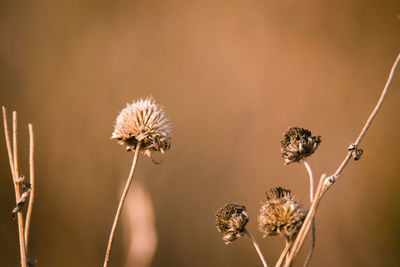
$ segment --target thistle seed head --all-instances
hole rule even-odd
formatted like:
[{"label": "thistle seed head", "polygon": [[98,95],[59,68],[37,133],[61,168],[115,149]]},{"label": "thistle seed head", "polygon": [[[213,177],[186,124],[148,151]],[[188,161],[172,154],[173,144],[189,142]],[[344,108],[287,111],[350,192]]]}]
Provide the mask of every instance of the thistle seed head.
[{"label": "thistle seed head", "polygon": [[266,192],[266,202],[261,206],[258,218],[259,230],[263,233],[263,237],[279,235],[284,236],[289,241],[295,237],[300,229],[306,216],[307,212],[301,203],[291,196],[291,191],[280,187],[276,187]]},{"label": "thistle seed head", "polygon": [[245,226],[249,219],[249,217],[244,206],[237,204],[227,204],[222,208],[218,209],[216,216],[216,226],[218,231],[223,234],[222,238],[227,246],[231,242],[235,240],[239,237],[243,236],[245,230]]},{"label": "thistle seed head", "polygon": [[141,141],[141,149],[149,156],[151,155],[151,151],[159,151],[162,153],[170,148],[170,141],[172,132],[172,128],[169,120],[162,106],[156,104],[152,97],[144,99],[141,99],[132,103],[127,105],[119,114],[114,125],[114,131],[111,138],[113,139],[117,139],[121,145],[126,145],[126,149],[130,151],[135,149],[138,142]]},{"label": "thistle seed head", "polygon": [[281,143],[281,155],[285,160],[285,166],[293,162],[298,162],[314,153],[314,152],[318,147],[321,141],[321,136],[312,136],[311,132],[303,128],[291,127],[284,133],[284,137]]}]

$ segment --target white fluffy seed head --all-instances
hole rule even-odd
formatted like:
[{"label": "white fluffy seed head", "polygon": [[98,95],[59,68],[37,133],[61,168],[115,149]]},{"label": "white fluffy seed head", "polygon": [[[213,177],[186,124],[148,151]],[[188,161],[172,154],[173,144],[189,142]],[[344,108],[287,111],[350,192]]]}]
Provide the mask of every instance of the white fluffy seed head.
[{"label": "white fluffy seed head", "polygon": [[147,155],[150,155],[151,151],[159,151],[163,153],[170,148],[171,141],[172,129],[170,122],[162,106],[155,104],[154,100],[152,97],[144,99],[139,99],[139,100],[127,105],[119,114],[116,120],[111,139],[117,139],[121,145],[125,145],[128,151],[135,149],[138,142],[141,141],[141,150],[144,150]]}]

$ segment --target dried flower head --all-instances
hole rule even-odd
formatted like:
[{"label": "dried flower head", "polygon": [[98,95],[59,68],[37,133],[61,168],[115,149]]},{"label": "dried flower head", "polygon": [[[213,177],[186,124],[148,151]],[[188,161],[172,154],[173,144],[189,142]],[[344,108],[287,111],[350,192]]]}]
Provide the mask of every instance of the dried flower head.
[{"label": "dried flower head", "polygon": [[156,104],[151,96],[150,98],[145,99],[141,99],[126,106],[120,113],[116,119],[114,131],[111,138],[113,139],[117,139],[121,145],[126,145],[128,151],[135,149],[138,142],[141,141],[141,147],[149,157],[151,151],[160,151],[163,153],[170,148],[170,141],[172,132],[172,128],[168,118],[162,106]]},{"label": "dried flower head", "polygon": [[284,236],[288,241],[293,239],[297,234],[306,216],[307,212],[301,203],[291,196],[291,191],[280,187],[276,187],[266,192],[266,202],[261,207],[258,218],[259,230],[263,233],[263,237],[279,235]]},{"label": "dried flower head", "polygon": [[298,162],[314,153],[314,152],[318,147],[321,141],[321,136],[312,136],[311,132],[303,128],[291,127],[284,134],[284,138],[281,142],[281,155],[285,160],[285,165],[289,164],[293,162]]},{"label": "dried flower head", "polygon": [[239,237],[243,236],[245,230],[245,226],[249,219],[249,217],[244,206],[237,204],[227,204],[222,208],[218,209],[216,216],[216,226],[219,232],[223,234],[222,238],[227,245]]}]

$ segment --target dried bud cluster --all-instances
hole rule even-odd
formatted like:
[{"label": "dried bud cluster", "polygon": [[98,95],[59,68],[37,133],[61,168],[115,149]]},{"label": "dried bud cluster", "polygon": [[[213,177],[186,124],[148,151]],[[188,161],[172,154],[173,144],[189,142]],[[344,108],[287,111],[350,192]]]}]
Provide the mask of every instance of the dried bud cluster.
[{"label": "dried bud cluster", "polygon": [[285,160],[285,165],[289,164],[293,162],[298,162],[314,153],[314,152],[318,147],[321,141],[321,136],[312,136],[311,132],[305,129],[296,127],[290,127],[284,134],[284,138],[281,142],[281,155]]},{"label": "dried bud cluster", "polygon": [[280,187],[276,187],[266,192],[266,202],[262,206],[258,217],[259,229],[263,234],[263,237],[279,235],[284,236],[288,241],[293,239],[297,234],[306,216],[307,212],[301,203],[291,196],[291,191]]},{"label": "dried bud cluster", "polygon": [[237,204],[227,204],[222,208],[218,209],[216,216],[216,226],[219,232],[223,234],[222,238],[227,245],[239,237],[243,236],[245,229],[245,227],[249,219],[249,217],[244,206]]},{"label": "dried bud cluster", "polygon": [[141,141],[141,147],[149,157],[151,151],[160,151],[163,153],[170,148],[170,141],[172,132],[172,128],[168,118],[162,106],[155,104],[154,100],[151,97],[144,100],[142,99],[127,105],[127,107],[122,110],[118,116],[115,123],[115,128],[111,138],[113,139],[117,139],[121,145],[126,145],[128,151],[135,149],[138,142]]}]

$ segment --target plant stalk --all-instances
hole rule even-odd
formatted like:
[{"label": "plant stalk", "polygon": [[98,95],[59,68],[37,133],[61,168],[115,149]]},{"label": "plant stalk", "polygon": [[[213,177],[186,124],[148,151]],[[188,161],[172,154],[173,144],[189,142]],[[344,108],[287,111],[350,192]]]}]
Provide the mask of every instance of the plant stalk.
[{"label": "plant stalk", "polygon": [[245,228],[244,231],[250,238],[251,239],[254,246],[262,262],[264,267],[267,267],[267,264],[261,251],[253,235]]},{"label": "plant stalk", "polygon": [[[290,251],[289,259],[286,261],[285,266],[290,266],[300,249],[310,228],[310,222],[313,220],[316,210],[321,199],[328,190],[340,176],[346,166],[352,157],[353,151],[348,148],[348,152],[344,159],[334,174],[330,176],[325,178],[325,175],[322,176],[313,201],[309,211],[304,222],[296,239],[291,252]],[[400,55],[399,53],[392,67],[386,83],[379,99],[374,109],[370,115],[355,142],[351,145],[354,149],[358,149],[358,147],[370,126],[377,113],[381,107],[384,99],[390,86],[395,71],[397,67],[400,60]]]},{"label": "plant stalk", "polygon": [[[308,255],[304,264],[304,267],[308,266],[309,262],[310,262],[315,248],[316,236],[316,229],[315,218],[313,218],[312,221],[312,234],[311,247]],[[310,181],[310,203],[312,203],[314,198],[314,182],[313,173],[310,165],[306,159],[304,159],[303,162],[306,168],[309,175]]]},{"label": "plant stalk", "polygon": [[293,243],[293,241],[286,241],[286,243],[285,247],[280,256],[275,266],[275,267],[279,267],[282,265],[284,258],[285,260],[286,255],[288,255],[289,250]]},{"label": "plant stalk", "polygon": [[29,158],[29,166],[30,178],[29,183],[30,181],[31,190],[29,198],[29,203],[26,216],[25,223],[25,241],[26,253],[28,253],[28,242],[30,225],[33,207],[35,189],[34,170],[34,137],[32,124],[28,124],[29,130],[30,141]]},{"label": "plant stalk", "polygon": [[115,231],[120,217],[123,205],[125,201],[127,194],[132,183],[136,165],[140,149],[141,143],[142,142],[138,141],[136,146],[131,168],[125,187],[120,199],[120,200],[114,220],[109,239],[106,251],[105,259],[104,262],[103,267],[107,267],[109,262],[112,247],[115,234]]}]

